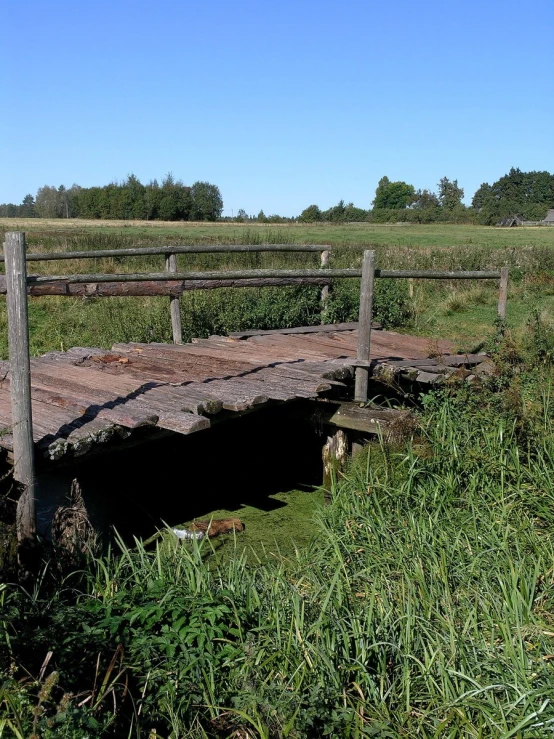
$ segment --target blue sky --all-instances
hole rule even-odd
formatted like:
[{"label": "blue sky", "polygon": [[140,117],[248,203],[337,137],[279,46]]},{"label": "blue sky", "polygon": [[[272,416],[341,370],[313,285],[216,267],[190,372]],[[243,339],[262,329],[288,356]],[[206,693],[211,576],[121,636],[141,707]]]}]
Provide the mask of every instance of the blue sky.
[{"label": "blue sky", "polygon": [[467,203],[482,181],[492,182],[513,167],[554,171],[554,1],[444,0],[440,2],[291,0],[269,1],[185,0],[72,2],[59,0],[4,0],[4,15],[1,136],[3,144],[0,202],[18,202],[43,185],[103,185],[135,173],[144,183],[170,172],[187,184],[203,179],[220,186],[227,216],[237,212],[296,215],[313,202],[326,209],[341,199],[367,209],[382,175],[433,190],[442,176],[457,180],[465,190]]}]

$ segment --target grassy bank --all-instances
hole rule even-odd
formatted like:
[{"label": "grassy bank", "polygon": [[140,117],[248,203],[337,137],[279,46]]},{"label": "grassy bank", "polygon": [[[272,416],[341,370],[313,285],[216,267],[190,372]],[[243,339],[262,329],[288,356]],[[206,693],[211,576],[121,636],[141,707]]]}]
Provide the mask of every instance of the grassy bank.
[{"label": "grassy bank", "polygon": [[[59,737],[107,736],[300,738],[333,737],[525,738],[548,736],[554,726],[554,445],[552,371],[544,348],[553,335],[537,330],[526,338],[525,352],[509,336],[498,352],[501,373],[480,389],[454,388],[426,397],[416,437],[395,448],[378,442],[369,446],[334,487],[332,504],[318,512],[312,543],[291,558],[260,564],[244,551],[213,568],[209,540],[183,547],[170,538],[149,551],[140,544],[88,562],[84,570],[58,582],[48,569],[32,592],[5,585],[0,593],[3,611],[0,665],[5,665],[0,700],[0,735]],[[48,650],[54,652],[47,666],[40,670]]]}]

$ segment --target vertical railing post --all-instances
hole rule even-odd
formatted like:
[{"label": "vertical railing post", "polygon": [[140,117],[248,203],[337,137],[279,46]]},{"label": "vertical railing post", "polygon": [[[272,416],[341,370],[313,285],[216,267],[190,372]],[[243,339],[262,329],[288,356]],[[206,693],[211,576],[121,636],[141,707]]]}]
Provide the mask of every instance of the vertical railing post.
[{"label": "vertical railing post", "polygon": [[355,391],[354,400],[363,402],[367,401],[371,336],[371,328],[373,295],[375,271],[375,251],[364,251],[360,295],[357,360],[361,362],[368,362],[368,366],[357,366],[355,374]]},{"label": "vertical railing post", "polygon": [[506,314],[508,291],[508,284],[509,268],[506,266],[501,269],[501,274],[499,286],[498,315],[501,320],[505,320]]},{"label": "vertical railing post", "polygon": [[23,487],[17,505],[16,526],[19,545],[25,546],[34,540],[36,535],[34,455],[32,417],[27,290],[25,234],[21,232],[8,232],[5,236],[4,250],[7,290],[8,329],[14,463],[14,479]]},{"label": "vertical railing post", "polygon": [[[329,294],[329,285],[325,285],[322,287],[321,294],[320,302],[321,308],[321,324],[324,324],[325,322],[324,312],[326,308]],[[321,252],[321,260],[320,262],[322,270],[329,266],[330,253],[328,249]]]},{"label": "vertical railing post", "polygon": [[[174,344],[182,344],[182,330],[180,306],[180,296],[170,296],[170,310],[172,327],[173,341]],[[175,273],[177,270],[177,263],[176,256],[173,252],[166,254],[166,271]]]}]

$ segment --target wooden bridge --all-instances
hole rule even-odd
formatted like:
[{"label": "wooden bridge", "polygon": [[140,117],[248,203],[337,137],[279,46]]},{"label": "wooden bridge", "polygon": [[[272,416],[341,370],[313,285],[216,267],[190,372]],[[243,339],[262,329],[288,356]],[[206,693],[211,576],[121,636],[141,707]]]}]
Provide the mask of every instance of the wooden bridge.
[{"label": "wooden bridge", "polygon": [[[100,451],[107,445],[124,445],[159,435],[160,430],[186,435],[207,429],[213,424],[275,404],[304,399],[347,403],[352,400],[358,338],[355,323],[278,332],[256,332],[224,337],[215,336],[183,345],[153,344],[115,344],[110,351],[96,348],[73,348],[66,352],[54,352],[31,360],[31,386],[33,433],[37,464],[76,457]],[[453,375],[471,377],[471,368],[484,362],[485,355],[449,355],[450,344],[374,329],[372,337],[370,376],[383,382],[437,385]],[[0,447],[8,451],[11,462],[13,449],[10,370],[8,362],[0,362]],[[379,419],[384,425],[391,414],[385,410]],[[369,419],[376,416],[369,413],[366,430],[374,430]],[[432,350],[436,356],[427,358]]]},{"label": "wooden bridge", "polygon": [[[177,272],[176,253],[206,251],[224,251],[224,247],[171,247],[127,251],[129,255],[166,253],[166,272],[152,274],[27,276],[25,263],[32,260],[98,257],[98,252],[39,255],[26,255],[23,233],[6,234],[5,252],[6,278],[0,290],[7,292],[10,362],[0,362],[0,447],[14,467],[14,478],[23,487],[18,506],[18,535],[20,543],[34,537],[34,495],[35,463],[50,465],[173,433],[186,435],[207,430],[213,425],[276,404],[317,402],[320,418],[329,425],[375,434],[389,423],[395,411],[359,405],[367,402],[369,382],[374,381],[401,389],[437,385],[455,377],[468,381],[489,369],[485,355],[453,355],[451,344],[382,330],[372,324],[373,278],[500,279],[499,315],[505,316],[508,272],[376,271],[374,251],[364,252],[362,269],[330,269],[328,246],[226,246],[227,251],[322,251],[321,270],[255,270],[228,272]],[[179,294],[186,289],[255,284],[321,284],[324,301],[330,278],[361,278],[359,319],[358,323],[239,333],[181,343]],[[76,294],[72,286],[96,296],[169,294],[174,344],[115,344],[110,351],[97,348],[75,348],[30,359],[28,341],[27,294]]]}]

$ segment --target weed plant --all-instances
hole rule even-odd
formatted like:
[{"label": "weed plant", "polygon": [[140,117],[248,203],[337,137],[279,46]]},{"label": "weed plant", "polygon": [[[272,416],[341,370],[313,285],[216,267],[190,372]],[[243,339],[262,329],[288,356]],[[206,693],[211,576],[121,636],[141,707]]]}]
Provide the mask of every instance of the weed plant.
[{"label": "weed plant", "polygon": [[543,351],[549,324],[531,323],[521,344],[508,335],[494,350],[499,372],[481,387],[453,386],[425,396],[416,437],[396,447],[378,441],[368,446],[332,486],[332,505],[319,510],[312,546],[290,558],[260,565],[254,553],[237,555],[224,562],[213,559],[209,540],[182,545],[167,532],[150,550],[140,542],[90,559],[86,567],[60,582],[50,578],[48,565],[32,593],[10,584],[0,590],[2,611],[0,653],[4,684],[0,691],[0,736],[76,737],[95,736],[308,738],[325,737],[534,738],[549,736],[554,728],[554,481],[553,374],[548,351]]}]

